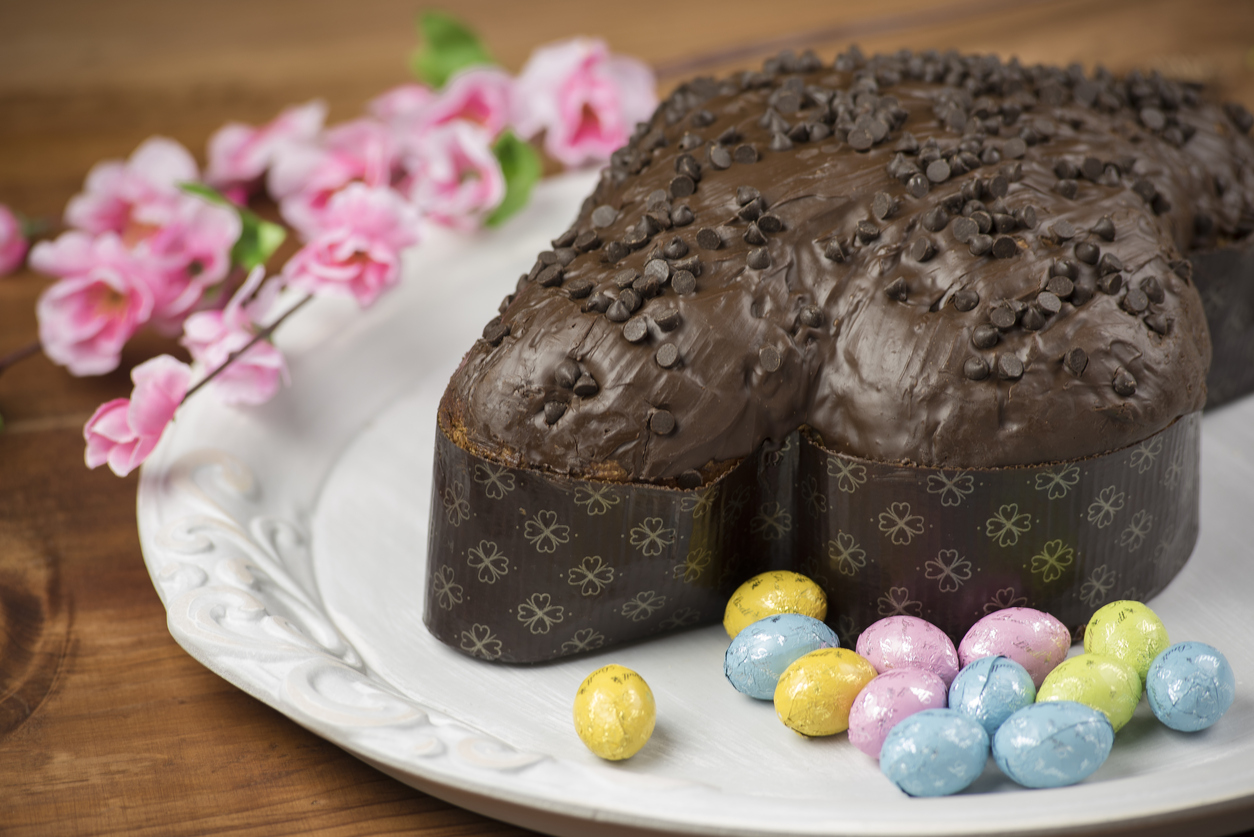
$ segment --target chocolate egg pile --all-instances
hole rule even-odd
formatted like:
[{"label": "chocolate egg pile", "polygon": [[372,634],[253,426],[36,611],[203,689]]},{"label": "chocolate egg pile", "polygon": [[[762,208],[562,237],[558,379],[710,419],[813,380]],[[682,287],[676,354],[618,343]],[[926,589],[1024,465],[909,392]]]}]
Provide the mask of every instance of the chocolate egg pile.
[{"label": "chocolate egg pile", "polygon": [[741,585],[728,605],[724,628],[733,639],[725,656],[725,676],[739,691],[756,699],[772,699],[781,722],[803,736],[825,736],[847,731],[850,743],[879,760],[881,772],[910,796],[940,796],[963,791],[984,771],[990,754],[1004,774],[1028,789],[1058,787],[1081,782],[1104,764],[1121,730],[1145,693],[1155,715],[1173,730],[1196,731],[1213,725],[1233,703],[1236,679],[1225,657],[1213,647],[1196,641],[1170,645],[1166,629],[1155,613],[1140,602],[1116,601],[1098,610],[1085,629],[1084,653],[1067,659],[1072,637],[1066,627],[1052,615],[1028,608],[1009,608],[989,614],[972,626],[956,649],[944,632],[920,618],[896,614],[872,624],[857,638],[855,651],[841,648],[835,635],[821,621],[825,603],[816,584],[794,573],[764,573]]}]

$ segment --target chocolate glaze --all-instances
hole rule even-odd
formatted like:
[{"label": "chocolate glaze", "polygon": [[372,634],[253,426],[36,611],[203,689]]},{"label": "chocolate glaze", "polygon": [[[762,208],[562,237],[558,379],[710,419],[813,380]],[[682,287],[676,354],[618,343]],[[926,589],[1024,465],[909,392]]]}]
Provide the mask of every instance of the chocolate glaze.
[{"label": "chocolate glaze", "polygon": [[[863,59],[855,50],[827,67],[811,57],[771,59],[764,73],[745,73],[720,82],[702,78],[680,87],[618,153],[561,244],[595,230],[600,247],[544,254],[520,286],[493,333],[475,344],[455,374],[441,408],[441,423],[461,445],[507,464],[606,479],[658,481],[739,459],[806,424],[831,448],[868,459],[948,467],[993,467],[1074,459],[1127,446],[1202,407],[1211,349],[1201,302],[1178,264],[1195,244],[1222,244],[1254,228],[1254,148],[1241,129],[1244,111],[1207,104],[1193,87],[1133,73],[1125,79],[978,57],[907,53]],[[599,385],[585,398],[558,382],[558,369],[571,359]],[[670,275],[652,288],[644,282],[647,262],[666,258]],[[634,342],[623,335],[626,316],[644,317],[648,335]],[[1063,359],[1078,347],[1087,359],[1078,375]],[[1036,298],[1048,286],[1070,292],[1064,300]],[[973,377],[971,358],[981,358],[992,374]],[[674,363],[659,363],[661,348],[678,349]],[[573,294],[586,279],[594,283],[591,297]],[[662,411],[674,422],[651,422]]]}]

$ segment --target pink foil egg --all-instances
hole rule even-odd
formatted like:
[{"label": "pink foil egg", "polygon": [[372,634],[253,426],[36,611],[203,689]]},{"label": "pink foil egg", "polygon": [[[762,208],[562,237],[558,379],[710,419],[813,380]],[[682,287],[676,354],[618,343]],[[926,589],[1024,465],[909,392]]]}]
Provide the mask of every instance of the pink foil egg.
[{"label": "pink foil egg", "polygon": [[848,738],[852,744],[871,757],[878,759],[884,740],[895,725],[909,716],[926,709],[946,708],[947,702],[947,685],[936,673],[918,668],[902,668],[882,673],[865,686],[853,703],[849,716]]},{"label": "pink foil egg", "polygon": [[1029,672],[1035,686],[1039,688],[1047,675],[1066,658],[1071,644],[1071,633],[1058,619],[1049,614],[1031,608],[1013,607],[994,612],[976,622],[961,641],[958,651],[962,666],[985,657],[1001,655],[1017,662]]},{"label": "pink foil egg", "polygon": [[938,675],[948,687],[960,670],[959,658],[952,642],[945,633],[935,626],[922,619],[906,615],[898,615],[882,619],[872,624],[859,636],[856,646],[857,653],[869,661],[879,673],[902,668],[920,668]]}]

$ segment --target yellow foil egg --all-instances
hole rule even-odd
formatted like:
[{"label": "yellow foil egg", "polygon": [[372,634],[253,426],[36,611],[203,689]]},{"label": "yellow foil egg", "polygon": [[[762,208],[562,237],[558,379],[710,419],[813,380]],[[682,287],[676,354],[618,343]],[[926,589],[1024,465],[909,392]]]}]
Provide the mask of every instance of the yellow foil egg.
[{"label": "yellow foil egg", "polygon": [[878,674],[871,663],[851,650],[840,648],[825,648],[808,653],[792,663],[781,676],[774,694],[774,704],[777,715],[786,726],[805,736],[824,736],[836,734],[848,729],[850,709],[857,695]]},{"label": "yellow foil egg", "polygon": [[784,613],[794,613],[812,617],[822,622],[827,612],[826,594],[814,581],[798,573],[787,571],[769,571],[755,576],[744,583],[732,594],[725,611],[724,626],[727,633],[733,639],[747,626],[767,617]]},{"label": "yellow foil egg", "polygon": [[1037,702],[1058,701],[1075,701],[1104,713],[1116,733],[1130,720],[1142,694],[1142,683],[1133,666],[1116,658],[1087,653],[1065,660],[1046,677],[1037,693]]},{"label": "yellow foil egg", "polygon": [[1095,612],[1087,624],[1083,644],[1086,652],[1117,658],[1133,666],[1144,685],[1151,664],[1156,657],[1170,646],[1167,630],[1157,615],[1141,602],[1125,600],[1109,603]]},{"label": "yellow foil egg", "polygon": [[608,665],[593,672],[581,683],[574,700],[573,716],[576,732],[588,749],[601,758],[615,761],[629,758],[638,752],[651,737],[656,722],[656,707],[653,695],[645,680],[638,673],[619,665]]}]

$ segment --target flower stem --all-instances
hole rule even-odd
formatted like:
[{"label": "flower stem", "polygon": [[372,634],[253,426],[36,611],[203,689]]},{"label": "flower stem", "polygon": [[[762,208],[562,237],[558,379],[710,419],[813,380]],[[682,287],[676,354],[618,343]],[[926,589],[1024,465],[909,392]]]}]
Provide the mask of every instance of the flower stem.
[{"label": "flower stem", "polygon": [[36,340],[31,343],[9,353],[0,358],[0,375],[9,367],[24,359],[37,353],[41,350],[41,345],[40,341]]},{"label": "flower stem", "polygon": [[268,325],[262,329],[242,348],[230,354],[226,360],[188,390],[181,403],[185,403],[190,397],[224,371],[241,356],[258,343],[269,338],[283,322],[313,299],[313,294],[308,294]]}]

